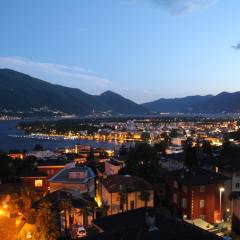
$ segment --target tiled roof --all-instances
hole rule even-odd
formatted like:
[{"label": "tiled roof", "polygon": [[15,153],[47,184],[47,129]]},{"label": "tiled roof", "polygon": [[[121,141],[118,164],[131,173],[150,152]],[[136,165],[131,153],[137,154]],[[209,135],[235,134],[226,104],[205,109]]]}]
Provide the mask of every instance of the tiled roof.
[{"label": "tiled roof", "polygon": [[146,190],[153,190],[153,186],[149,183],[143,179],[139,177],[135,176],[127,175],[112,175],[105,178],[101,178],[100,181],[108,191],[108,192],[112,193],[121,191],[123,188],[127,190],[129,192],[141,191]]},{"label": "tiled roof", "polygon": [[[95,177],[95,175],[91,168],[90,168],[86,166],[81,166],[83,167],[78,167],[67,169],[68,168],[63,169],[49,180],[49,182],[54,182],[71,183],[85,183],[90,179]],[[86,172],[86,177],[84,178],[69,178],[69,172],[84,172],[82,171]]]},{"label": "tiled roof", "polygon": [[181,169],[173,171],[168,174],[167,178],[174,180],[181,184],[196,186],[203,185],[211,184],[216,182],[228,180],[228,178],[220,174],[200,168],[192,168],[190,169]]}]

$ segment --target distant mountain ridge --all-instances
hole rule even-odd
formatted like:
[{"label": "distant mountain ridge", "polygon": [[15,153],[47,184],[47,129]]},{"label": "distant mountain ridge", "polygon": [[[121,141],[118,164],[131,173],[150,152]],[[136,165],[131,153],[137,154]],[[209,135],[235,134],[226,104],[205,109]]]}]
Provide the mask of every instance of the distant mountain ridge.
[{"label": "distant mountain ridge", "polygon": [[161,113],[159,112],[169,113],[240,113],[240,92],[231,93],[223,92],[215,96],[211,95],[201,96],[197,95],[180,98],[167,99],[163,98],[150,102],[142,104],[138,104],[130,100],[125,98],[118,94],[111,91],[107,91],[99,95],[93,95],[85,93],[79,89],[66,87],[50,83],[10,69],[0,69],[0,112],[4,110],[23,111],[27,111],[36,108],[44,108],[46,107],[53,110],[58,110],[68,114],[74,114],[81,116],[92,115],[93,113],[104,112],[109,112],[113,115],[125,114],[126,115],[141,115],[147,113]]},{"label": "distant mountain ridge", "polygon": [[142,106],[113,92],[107,91],[100,95],[90,95],[78,89],[66,87],[49,83],[16,71],[8,69],[0,69],[0,109],[10,109],[16,111],[22,111],[29,110],[32,108],[38,108],[47,107],[51,109],[56,109],[66,113],[79,115],[82,116],[88,115],[94,112],[103,112],[108,111],[113,113],[111,114],[142,114],[146,112],[146,109]]},{"label": "distant mountain ridge", "polygon": [[147,110],[154,112],[177,113],[203,113],[207,114],[228,113],[240,113],[240,92],[229,93],[227,92],[223,92],[215,96],[211,95],[201,96],[198,95],[181,98],[166,99],[162,98],[155,101],[150,102],[142,104]]}]

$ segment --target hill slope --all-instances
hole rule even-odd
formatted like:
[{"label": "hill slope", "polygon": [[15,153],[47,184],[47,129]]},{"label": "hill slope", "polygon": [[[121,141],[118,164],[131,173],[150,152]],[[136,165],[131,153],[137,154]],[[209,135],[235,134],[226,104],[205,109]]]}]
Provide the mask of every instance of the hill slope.
[{"label": "hill slope", "polygon": [[215,96],[211,95],[203,96],[191,96],[183,98],[167,99],[161,99],[151,102],[142,104],[145,108],[151,111],[157,112],[161,112],[178,113],[176,112],[185,113],[224,113],[222,112],[229,113],[233,113],[240,112],[240,92],[230,93],[224,92]]},{"label": "hill slope", "polygon": [[57,85],[46,82],[19,72],[7,69],[0,69],[0,109],[10,109],[16,111],[26,111],[32,108],[38,108],[45,107],[62,111],[70,114],[87,115],[95,111],[111,111],[115,114],[141,114],[146,111],[144,107],[115,93],[111,92],[106,92],[98,96],[88,94],[78,89],[70,88]]},{"label": "hill slope", "polygon": [[213,96],[210,95],[206,96],[192,96],[181,98],[167,99],[163,98],[155,101],[143,104],[143,106],[152,111],[161,112],[168,112],[172,113],[183,112],[190,112],[194,111],[193,107],[199,104],[204,102],[212,97]]}]

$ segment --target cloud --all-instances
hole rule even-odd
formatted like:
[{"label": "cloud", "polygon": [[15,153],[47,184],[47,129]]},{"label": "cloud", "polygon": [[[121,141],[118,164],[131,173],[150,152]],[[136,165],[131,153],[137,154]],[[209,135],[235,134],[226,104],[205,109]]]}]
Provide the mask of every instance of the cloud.
[{"label": "cloud", "polygon": [[240,42],[236,43],[238,44],[232,46],[232,48],[236,50],[240,50]]},{"label": "cloud", "polygon": [[213,4],[217,2],[217,0],[150,0],[157,6],[162,7],[164,8],[172,14],[177,15],[183,15],[189,13],[207,8]]},{"label": "cloud", "polygon": [[0,57],[0,68],[8,68],[24,72],[24,73],[33,74],[35,73],[39,75],[39,74],[52,75],[52,76],[65,78],[66,80],[69,78],[77,80],[84,82],[84,81],[90,83],[97,85],[106,85],[110,83],[110,80],[107,79],[102,77],[97,76],[94,72],[81,68],[77,66],[68,66],[60,64],[48,63],[43,62],[39,62],[24,58],[16,57]]}]

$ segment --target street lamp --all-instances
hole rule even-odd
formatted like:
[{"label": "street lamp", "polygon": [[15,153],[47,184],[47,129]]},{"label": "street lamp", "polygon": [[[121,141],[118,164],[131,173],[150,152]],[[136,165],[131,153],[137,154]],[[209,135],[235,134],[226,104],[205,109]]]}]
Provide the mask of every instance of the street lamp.
[{"label": "street lamp", "polygon": [[222,220],[222,213],[221,206],[222,200],[221,202],[222,198],[222,194],[225,190],[226,189],[222,187],[221,186],[219,190],[220,194],[220,200],[219,198],[220,204],[220,216]]}]

